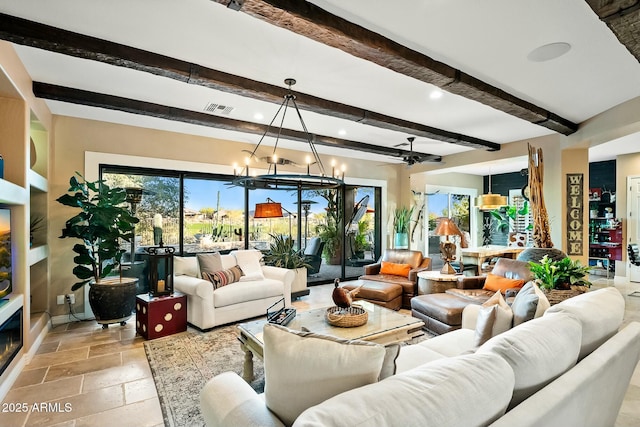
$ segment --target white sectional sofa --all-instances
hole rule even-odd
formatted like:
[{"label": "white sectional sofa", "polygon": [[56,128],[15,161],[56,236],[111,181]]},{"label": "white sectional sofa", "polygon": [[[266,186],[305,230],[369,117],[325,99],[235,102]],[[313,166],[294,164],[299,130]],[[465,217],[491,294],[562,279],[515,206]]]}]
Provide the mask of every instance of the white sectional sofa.
[{"label": "white sectional sofa", "polygon": [[257,250],[233,251],[226,255],[217,255],[222,269],[228,270],[237,265],[246,273],[238,282],[228,284],[215,289],[213,283],[202,278],[201,267],[198,257],[174,257],[174,289],[187,295],[187,321],[192,325],[205,331],[216,326],[264,315],[268,307],[284,298],[286,307],[291,305],[291,286],[295,276],[295,271],[276,267],[260,265],[262,254]]},{"label": "white sectional sofa", "polygon": [[[634,321],[619,331],[624,313],[624,299],[617,289],[611,287],[591,292],[569,299],[546,310],[543,315],[498,334],[476,348],[476,329],[465,328],[444,334],[416,345],[402,346],[396,359],[397,374],[356,387],[346,387],[342,393],[329,394],[293,412],[287,406],[280,406],[281,392],[292,393],[289,401],[292,406],[305,399],[294,396],[304,394],[304,386],[294,383],[304,373],[296,371],[296,363],[288,366],[291,377],[287,376],[287,360],[268,360],[266,337],[274,332],[265,328],[265,368],[282,369],[282,378],[292,379],[271,388],[267,372],[265,394],[259,395],[235,373],[224,373],[210,380],[201,393],[201,406],[207,425],[316,426],[465,426],[571,426],[592,427],[613,426],[631,377],[640,357],[640,323]],[[344,376],[346,382],[351,379],[349,370],[338,366],[343,356],[318,356],[317,348],[306,354],[302,342],[292,341],[295,348],[295,361],[312,359],[315,364],[322,357],[334,359],[337,372],[331,372],[331,387]],[[322,386],[314,383],[311,387],[317,396]],[[471,319],[478,315],[478,310],[464,314]],[[368,353],[368,363],[376,357]],[[468,319],[462,326],[472,326]],[[277,389],[284,386],[298,390]]]}]

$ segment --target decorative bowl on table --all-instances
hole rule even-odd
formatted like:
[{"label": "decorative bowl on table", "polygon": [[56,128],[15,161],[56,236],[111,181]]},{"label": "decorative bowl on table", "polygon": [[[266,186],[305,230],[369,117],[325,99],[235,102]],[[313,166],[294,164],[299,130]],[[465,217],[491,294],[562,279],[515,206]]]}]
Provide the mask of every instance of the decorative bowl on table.
[{"label": "decorative bowl on table", "polygon": [[327,308],[325,317],[328,323],[333,326],[340,327],[355,327],[364,325],[368,320],[368,312],[361,307],[357,306],[351,306],[348,308],[342,308],[335,306]]}]

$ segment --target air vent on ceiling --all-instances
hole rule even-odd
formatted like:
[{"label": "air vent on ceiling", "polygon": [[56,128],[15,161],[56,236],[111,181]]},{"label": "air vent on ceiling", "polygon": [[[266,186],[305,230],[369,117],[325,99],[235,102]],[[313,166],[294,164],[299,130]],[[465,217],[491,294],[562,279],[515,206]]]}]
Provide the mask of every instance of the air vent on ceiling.
[{"label": "air vent on ceiling", "polygon": [[215,103],[211,103],[207,104],[204,109],[204,111],[210,113],[214,114],[229,115],[230,113],[234,108],[234,107],[219,104]]}]

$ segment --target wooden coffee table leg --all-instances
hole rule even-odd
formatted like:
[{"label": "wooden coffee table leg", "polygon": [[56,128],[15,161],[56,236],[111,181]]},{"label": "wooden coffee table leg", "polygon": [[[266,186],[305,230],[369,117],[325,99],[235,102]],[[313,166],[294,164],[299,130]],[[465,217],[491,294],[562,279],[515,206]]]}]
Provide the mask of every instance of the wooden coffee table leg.
[{"label": "wooden coffee table leg", "polygon": [[241,344],[241,348],[245,353],[244,357],[243,372],[242,376],[244,380],[248,383],[252,382],[254,378],[253,359],[253,353],[245,344]]}]

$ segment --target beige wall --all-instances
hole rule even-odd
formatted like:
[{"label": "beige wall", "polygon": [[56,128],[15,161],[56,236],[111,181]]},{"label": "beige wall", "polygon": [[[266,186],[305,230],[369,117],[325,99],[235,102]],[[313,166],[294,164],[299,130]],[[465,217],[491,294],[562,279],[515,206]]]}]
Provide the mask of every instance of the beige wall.
[{"label": "beige wall", "polygon": [[[76,170],[91,177],[97,175],[97,170],[85,171],[85,152],[92,152],[134,156],[141,158],[170,159],[174,161],[193,162],[194,170],[205,171],[219,171],[226,168],[226,173],[233,173],[231,164],[235,161],[242,164],[243,154],[240,149],[253,149],[254,145],[245,144],[202,137],[67,117],[55,116],[52,150],[53,165],[49,179],[49,196],[51,204],[49,234],[51,272],[50,305],[53,315],[65,313],[65,307],[55,305],[55,295],[68,293],[71,285],[76,281],[71,272],[73,268],[71,248],[75,242],[70,239],[57,239],[66,219],[73,215],[73,209],[58,204],[55,199],[67,191],[69,178]],[[388,204],[395,204],[400,185],[397,170],[400,166],[391,166],[379,167],[378,163],[359,160],[355,161],[345,158],[337,158],[339,164],[347,164],[346,183],[355,182],[360,178],[388,181]],[[82,311],[83,292],[78,291],[76,296],[77,308]],[[297,159],[301,153],[283,151],[281,155],[288,158]],[[331,157],[322,155],[322,162],[329,168]],[[154,167],[164,162],[154,161]],[[166,162],[165,168],[171,168],[170,163]],[[298,173],[300,169],[292,169]]]}]

